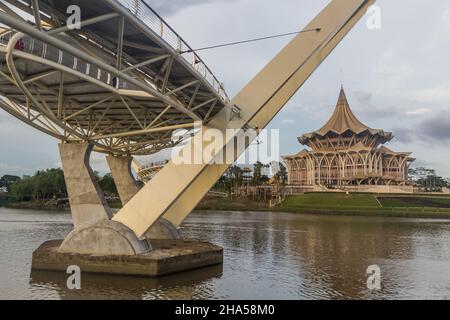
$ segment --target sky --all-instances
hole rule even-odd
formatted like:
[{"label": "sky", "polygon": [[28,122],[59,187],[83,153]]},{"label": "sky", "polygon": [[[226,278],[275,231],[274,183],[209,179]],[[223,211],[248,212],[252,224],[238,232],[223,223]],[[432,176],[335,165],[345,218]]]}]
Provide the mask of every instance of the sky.
[{"label": "sky", "polygon": [[[297,140],[299,135],[318,129],[329,119],[334,109],[341,85],[345,88],[350,105],[356,116],[369,127],[392,131],[396,138],[385,146],[397,151],[410,151],[416,159],[414,166],[424,166],[437,169],[439,175],[450,178],[450,2],[446,0],[434,0],[431,6],[429,1],[417,0],[378,0],[377,4],[381,11],[381,28],[373,30],[367,27],[367,14],[323,63],[271,123],[269,128],[280,130],[280,155],[293,154],[304,148]],[[196,48],[300,30],[330,1],[323,0],[169,0],[147,0],[192,47]],[[57,141],[24,124],[0,110],[0,174],[31,174],[40,169],[60,166]],[[214,73],[224,84],[229,96],[233,97],[257,72],[263,68],[292,37],[287,37],[255,43],[204,51],[199,54]],[[103,172],[108,171],[103,155],[93,154],[91,161],[92,168]],[[148,161],[166,156],[168,152],[141,160]]]}]

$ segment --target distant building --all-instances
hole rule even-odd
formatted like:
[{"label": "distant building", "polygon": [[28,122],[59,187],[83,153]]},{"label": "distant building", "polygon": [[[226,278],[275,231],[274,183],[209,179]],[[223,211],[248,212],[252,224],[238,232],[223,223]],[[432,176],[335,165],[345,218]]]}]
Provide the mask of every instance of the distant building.
[{"label": "distant building", "polygon": [[360,122],[352,112],[349,105],[343,88],[342,87],[334,113],[326,124],[317,131],[305,134],[298,138],[300,143],[309,147],[294,155],[283,157],[288,169],[288,184],[298,186],[313,186],[337,188],[352,186],[404,186],[408,184],[408,170],[414,159],[410,157],[411,152],[396,152],[382,145],[394,138],[393,134],[379,129],[373,129]]},{"label": "distant building", "polygon": [[4,187],[0,187],[0,193],[8,193],[8,190],[6,186],[2,186]]}]

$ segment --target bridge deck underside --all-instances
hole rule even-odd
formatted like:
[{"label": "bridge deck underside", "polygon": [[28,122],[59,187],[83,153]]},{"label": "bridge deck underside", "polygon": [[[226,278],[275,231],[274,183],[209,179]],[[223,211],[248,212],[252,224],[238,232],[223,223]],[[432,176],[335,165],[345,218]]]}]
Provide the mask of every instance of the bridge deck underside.
[{"label": "bridge deck underside", "polygon": [[[197,68],[205,65],[193,52],[191,64],[186,56],[175,49],[151,28],[151,23],[137,18],[138,13],[124,6],[131,1],[43,0],[38,2],[44,31],[37,35],[31,35],[21,30],[25,35],[14,39],[15,30],[11,32],[5,28],[0,36],[0,93],[0,104],[6,111],[44,131],[63,140],[83,140],[93,142],[98,150],[112,153],[145,154],[156,152],[179,142],[172,139],[172,132],[177,129],[191,129],[195,121],[206,123],[228,103],[223,92],[213,86],[217,81],[214,77],[212,82],[206,78],[208,69],[201,70]],[[95,23],[84,26],[79,30],[66,30],[49,35],[49,30],[65,25],[67,18],[66,9],[73,4],[80,6],[83,22],[99,18]],[[70,49],[58,47],[48,42],[46,36],[61,41]],[[32,14],[32,9],[22,6],[16,1],[7,0],[10,4],[15,3],[19,9]],[[79,55],[76,50],[80,50],[93,59],[88,61]],[[172,31],[160,21],[161,33]],[[176,38],[182,51],[186,45],[180,38]],[[7,62],[8,49],[14,58]],[[11,63],[18,73],[11,72]],[[16,43],[7,47],[11,40]],[[139,8],[147,8],[141,3]]]}]

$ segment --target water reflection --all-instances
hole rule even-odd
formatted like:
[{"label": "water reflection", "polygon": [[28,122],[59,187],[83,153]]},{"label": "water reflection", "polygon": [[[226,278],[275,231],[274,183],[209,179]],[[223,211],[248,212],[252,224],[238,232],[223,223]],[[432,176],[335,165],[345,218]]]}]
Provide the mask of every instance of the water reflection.
[{"label": "water reflection", "polygon": [[[450,296],[450,225],[450,221],[384,218],[317,216],[307,215],[250,213],[246,215],[233,214],[208,218],[219,221],[212,226],[201,220],[198,215],[189,225],[192,237],[203,237],[209,241],[220,239],[222,245],[230,250],[225,257],[237,263],[242,260],[248,274],[253,270],[258,270],[252,282],[264,281],[269,285],[257,285],[282,298],[288,297],[344,299],[353,298],[385,298],[389,297],[406,298],[416,297],[425,298],[444,298]],[[378,265],[382,271],[382,289],[379,293],[367,290],[367,267],[374,264]]]},{"label": "water reflection", "polygon": [[[212,242],[224,248],[224,270],[204,269],[157,279],[102,276],[82,274],[82,291],[67,291],[65,282],[67,274],[33,272],[29,279],[31,252],[46,240],[62,238],[72,229],[67,213],[51,214],[55,216],[13,212],[0,209],[0,285],[0,298],[39,298],[68,299],[90,298],[135,299],[292,299],[374,299],[383,298],[450,299],[450,221],[385,218],[320,216],[272,213],[206,212],[192,214],[184,225],[182,232],[185,237]],[[367,289],[367,266],[376,264],[382,269],[382,291],[372,292]]]},{"label": "water reflection", "polygon": [[210,284],[212,279],[218,279],[222,276],[223,266],[215,266],[192,271],[180,273],[159,278],[130,277],[90,274],[82,274],[81,290],[69,290],[66,283],[68,275],[61,272],[32,271],[30,277],[30,286],[53,291],[54,297],[65,300],[84,299],[123,299],[127,300],[146,299],[180,299],[187,300],[194,299],[207,294],[213,290]]}]

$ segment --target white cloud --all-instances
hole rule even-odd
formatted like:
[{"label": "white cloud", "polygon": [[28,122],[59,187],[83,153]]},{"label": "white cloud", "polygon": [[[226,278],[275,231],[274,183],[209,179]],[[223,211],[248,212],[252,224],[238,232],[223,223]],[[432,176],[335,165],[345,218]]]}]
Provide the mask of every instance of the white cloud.
[{"label": "white cloud", "polygon": [[16,175],[20,173],[21,174],[33,174],[34,172],[34,170],[30,168],[19,166],[12,164],[4,162],[0,162],[0,172],[2,172],[4,174],[9,174]]},{"label": "white cloud", "polygon": [[441,15],[440,19],[440,23],[444,30],[448,32],[450,32],[450,8],[449,8],[445,10],[444,10]]},{"label": "white cloud", "polygon": [[420,108],[418,109],[410,110],[405,113],[408,115],[417,116],[426,114],[431,112],[432,110],[428,108]]},{"label": "white cloud", "polygon": [[432,102],[436,103],[437,102],[443,104],[450,105],[450,82],[445,84],[441,84],[433,87],[425,87],[413,92],[409,93],[410,97],[421,102],[428,103]]}]

